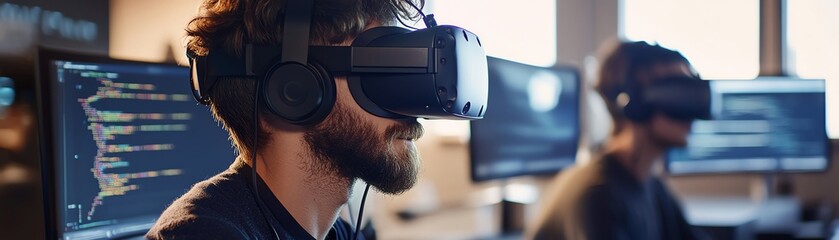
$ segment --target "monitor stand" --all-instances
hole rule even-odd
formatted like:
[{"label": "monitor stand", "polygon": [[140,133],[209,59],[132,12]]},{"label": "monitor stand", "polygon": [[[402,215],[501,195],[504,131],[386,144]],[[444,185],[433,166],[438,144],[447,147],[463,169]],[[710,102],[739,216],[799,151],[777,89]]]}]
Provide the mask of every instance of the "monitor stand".
[{"label": "monitor stand", "polygon": [[788,189],[779,189],[781,185],[785,185],[789,182],[786,178],[780,177],[773,173],[765,173],[761,175],[752,179],[749,190],[750,196],[755,202],[762,202],[772,198],[778,197],[780,193],[781,194],[789,194]]},{"label": "monitor stand", "polygon": [[801,205],[797,197],[793,195],[792,183],[789,178],[789,175],[777,173],[767,173],[752,182],[751,189],[751,195],[754,201],[760,205],[760,210],[757,215],[756,231],[760,233],[786,235],[796,233],[800,222]]},{"label": "monitor stand", "polygon": [[534,202],[538,197],[534,186],[522,184],[510,184],[507,180],[503,180],[499,186],[501,194],[499,201],[497,202],[499,210],[499,217],[500,221],[499,232],[501,236],[512,236],[521,235],[524,230],[526,215],[526,211],[527,205]]},{"label": "monitor stand", "polygon": [[525,204],[504,199],[499,202],[500,212],[500,231],[501,235],[507,235],[519,233],[522,233],[524,229],[524,222],[525,216],[524,212]]}]

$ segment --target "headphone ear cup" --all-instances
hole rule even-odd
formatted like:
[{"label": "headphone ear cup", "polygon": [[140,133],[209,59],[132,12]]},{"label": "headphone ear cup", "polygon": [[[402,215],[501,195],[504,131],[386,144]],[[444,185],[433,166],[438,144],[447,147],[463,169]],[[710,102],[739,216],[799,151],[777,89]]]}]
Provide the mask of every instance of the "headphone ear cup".
[{"label": "headphone ear cup", "polygon": [[638,92],[636,91],[632,93],[628,92],[626,93],[629,98],[628,102],[623,108],[623,112],[626,117],[630,120],[634,122],[646,122],[651,118],[653,111],[652,107],[644,101],[643,96]]},{"label": "headphone ear cup", "polygon": [[270,111],[290,123],[301,125],[312,125],[322,121],[331,110],[335,100],[335,92],[334,81],[325,74],[325,69],[294,63],[277,64],[267,72],[262,88],[262,95],[267,106]]},{"label": "headphone ear cup", "polygon": [[334,107],[337,95],[335,81],[331,74],[322,65],[315,63],[309,63],[308,67],[309,67],[313,74],[317,76],[317,80],[320,84],[322,101],[320,107],[315,111],[306,124],[311,125],[317,124],[327,117]]}]

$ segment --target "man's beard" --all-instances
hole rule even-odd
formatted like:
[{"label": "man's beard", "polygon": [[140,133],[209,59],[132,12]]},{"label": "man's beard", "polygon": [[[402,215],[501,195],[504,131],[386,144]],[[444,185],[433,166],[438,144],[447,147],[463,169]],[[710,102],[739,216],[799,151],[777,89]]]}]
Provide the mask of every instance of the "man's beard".
[{"label": "man's beard", "polygon": [[394,147],[394,143],[405,144],[402,139],[417,139],[423,135],[422,125],[415,121],[407,122],[400,121],[386,129],[383,135],[378,133],[374,125],[352,111],[337,101],[335,107],[329,117],[319,124],[314,126],[306,131],[304,138],[312,155],[315,159],[309,169],[313,171],[330,171],[350,180],[358,178],[366,182],[384,193],[393,194],[399,194],[409,189],[416,183],[419,165],[419,157],[414,147],[405,146],[403,150],[399,152]]}]

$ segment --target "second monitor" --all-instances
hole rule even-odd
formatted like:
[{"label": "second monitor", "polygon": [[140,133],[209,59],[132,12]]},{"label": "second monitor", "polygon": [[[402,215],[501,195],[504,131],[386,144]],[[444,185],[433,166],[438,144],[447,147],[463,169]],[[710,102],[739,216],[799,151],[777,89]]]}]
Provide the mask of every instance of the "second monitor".
[{"label": "second monitor", "polygon": [[667,155],[667,167],[669,172],[673,174],[743,172],[812,171],[821,171],[827,168],[829,161],[829,142],[826,135],[825,112],[825,84],[823,80],[808,80],[792,78],[761,78],[756,80],[717,80],[711,82],[713,120],[694,122],[686,147],[672,150]]},{"label": "second monitor", "polygon": [[471,174],[473,181],[480,181],[526,175],[545,174],[552,174],[575,163],[579,136],[579,92],[580,87],[579,74],[574,67],[543,68],[491,57],[488,59],[489,77],[489,107],[483,120],[471,122]]}]

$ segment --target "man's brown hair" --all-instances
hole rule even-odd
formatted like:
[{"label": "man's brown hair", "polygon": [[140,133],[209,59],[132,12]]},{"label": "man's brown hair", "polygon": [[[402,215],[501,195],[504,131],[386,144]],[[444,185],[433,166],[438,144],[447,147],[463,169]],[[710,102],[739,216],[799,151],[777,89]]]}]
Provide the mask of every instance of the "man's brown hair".
[{"label": "man's brown hair", "polygon": [[[286,9],[286,0],[205,0],[200,8],[198,16],[191,20],[186,29],[188,40],[187,48],[202,57],[210,51],[226,51],[238,55],[245,44],[271,44],[278,45],[282,44],[283,21]],[[371,23],[390,24],[397,18],[416,19],[419,15],[409,6],[409,1],[421,8],[425,0],[315,0],[312,15],[310,34],[311,44],[322,45],[336,45],[353,39]],[[241,156],[249,158],[253,150],[263,147],[269,138],[269,133],[260,127],[258,137],[259,146],[253,146],[254,132],[253,106],[255,94],[255,79],[222,79],[209,91],[210,107],[214,116],[229,132],[232,143]],[[260,113],[268,113],[264,109],[260,109]]]}]

